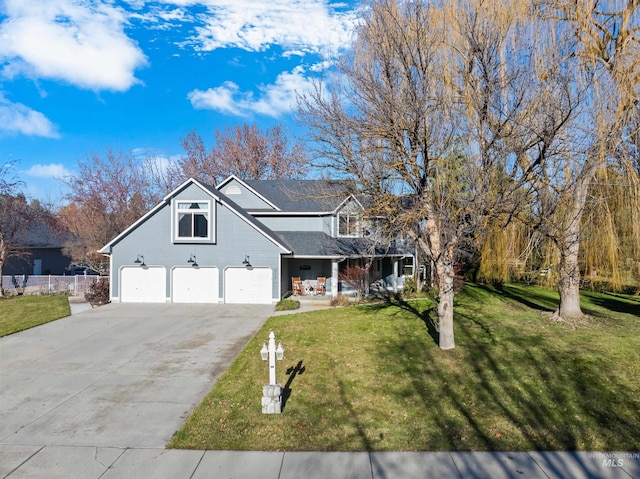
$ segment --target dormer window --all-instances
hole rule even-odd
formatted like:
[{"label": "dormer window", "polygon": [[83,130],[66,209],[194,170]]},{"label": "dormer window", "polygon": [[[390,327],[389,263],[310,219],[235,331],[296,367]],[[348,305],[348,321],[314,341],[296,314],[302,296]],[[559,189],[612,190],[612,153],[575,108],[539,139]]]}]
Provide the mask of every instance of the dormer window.
[{"label": "dormer window", "polygon": [[360,222],[359,215],[344,212],[338,214],[338,235],[342,237],[360,237]]},{"label": "dormer window", "polygon": [[213,240],[212,227],[213,220],[211,203],[208,201],[177,201],[175,207],[175,233],[174,240],[178,242],[198,242],[202,241],[209,242]]}]

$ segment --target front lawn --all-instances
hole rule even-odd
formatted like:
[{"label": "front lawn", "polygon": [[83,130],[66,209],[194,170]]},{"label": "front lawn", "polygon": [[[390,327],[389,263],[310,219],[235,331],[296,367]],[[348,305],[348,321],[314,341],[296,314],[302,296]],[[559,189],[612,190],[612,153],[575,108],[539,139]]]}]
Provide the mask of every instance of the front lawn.
[{"label": "front lawn", "polygon": [[12,296],[0,298],[0,337],[11,334],[70,315],[70,308],[67,296],[63,295],[24,295],[22,296]]},{"label": "front lawn", "polygon": [[[549,315],[558,300],[553,291],[527,286],[505,286],[500,292],[484,286],[468,286],[457,298],[455,321],[456,350],[441,351],[434,340],[433,304],[426,300],[390,305],[349,307],[270,318],[171,441],[169,448],[268,450],[448,450],[637,450],[640,438],[640,298],[585,292],[583,306],[593,319],[579,326],[550,322]],[[285,360],[278,362],[278,380],[286,389],[286,402],[282,415],[261,414],[262,385],[268,378],[267,366],[260,359],[260,348],[272,329],[285,349]]]}]

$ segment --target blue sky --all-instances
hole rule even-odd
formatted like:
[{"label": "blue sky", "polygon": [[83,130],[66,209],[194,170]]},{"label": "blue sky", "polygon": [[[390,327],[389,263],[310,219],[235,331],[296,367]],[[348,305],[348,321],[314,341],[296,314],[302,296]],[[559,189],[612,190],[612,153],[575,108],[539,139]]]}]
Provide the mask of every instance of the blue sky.
[{"label": "blue sky", "polygon": [[78,162],[111,148],[141,155],[150,154],[166,162],[183,154],[179,139],[195,128],[211,146],[214,129],[252,122],[264,129],[280,123],[293,135],[304,135],[294,122],[295,94],[309,88],[313,79],[321,78],[338,55],[348,49],[357,17],[357,1],[299,0],[0,0],[0,163],[16,161],[14,171],[25,184],[22,190],[30,197],[60,205],[63,188],[59,178],[74,172]]}]

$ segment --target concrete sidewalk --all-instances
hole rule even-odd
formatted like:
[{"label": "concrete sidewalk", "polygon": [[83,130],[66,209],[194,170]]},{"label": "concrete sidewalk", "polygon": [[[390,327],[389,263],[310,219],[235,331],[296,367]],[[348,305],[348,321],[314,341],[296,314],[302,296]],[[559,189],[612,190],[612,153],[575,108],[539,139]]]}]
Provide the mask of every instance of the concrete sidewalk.
[{"label": "concrete sidewalk", "polygon": [[334,452],[254,452],[181,450],[68,446],[28,446],[2,444],[0,448],[0,477],[12,479],[20,478],[111,479],[119,478],[154,479],[201,479],[205,478],[226,479],[339,479],[343,478],[366,479],[487,478],[493,479],[508,478],[590,478],[617,479],[640,478],[640,453],[556,452],[369,452],[354,453]]}]

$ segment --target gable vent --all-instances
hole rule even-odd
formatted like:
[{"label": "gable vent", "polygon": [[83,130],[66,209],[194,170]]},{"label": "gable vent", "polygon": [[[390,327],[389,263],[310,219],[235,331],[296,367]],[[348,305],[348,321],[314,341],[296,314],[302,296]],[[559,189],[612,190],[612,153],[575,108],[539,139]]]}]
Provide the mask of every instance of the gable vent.
[{"label": "gable vent", "polygon": [[240,195],[241,193],[240,187],[233,185],[231,186],[230,186],[225,190],[225,194],[228,195]]}]

